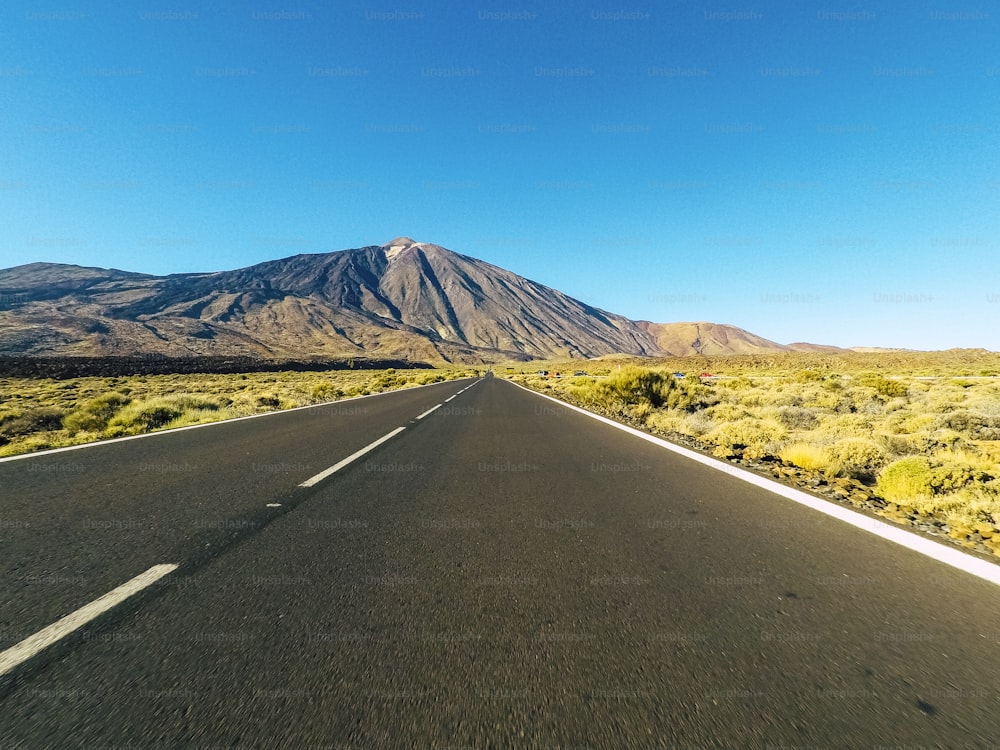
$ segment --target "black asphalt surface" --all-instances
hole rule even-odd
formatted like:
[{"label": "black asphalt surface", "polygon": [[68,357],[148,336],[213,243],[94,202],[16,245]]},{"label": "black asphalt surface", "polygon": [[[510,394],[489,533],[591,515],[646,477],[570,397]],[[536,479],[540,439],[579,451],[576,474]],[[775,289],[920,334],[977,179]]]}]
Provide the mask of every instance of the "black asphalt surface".
[{"label": "black asphalt surface", "polygon": [[286,509],[267,509],[267,503],[280,502],[300,483],[475,381],[465,379],[236,421],[7,461],[0,461],[0,651],[157,563],[181,562],[216,551],[234,538],[249,534]]},{"label": "black asphalt surface", "polygon": [[[1000,592],[997,587],[547,401],[498,379],[487,378],[416,423],[414,417],[470,383],[458,382],[366,399],[363,419],[300,412],[63,454],[88,469],[17,475],[3,463],[3,619],[19,632],[38,627],[158,562],[180,562],[181,570],[55,651],[24,666],[0,690],[0,748],[190,747],[333,748],[1000,748]],[[400,425],[406,430],[310,490],[295,485]],[[149,526],[102,529],[88,537],[78,527],[87,518],[152,518]],[[81,576],[87,584],[17,584],[17,575]],[[158,461],[199,466],[178,474],[135,469]],[[226,543],[224,520],[255,519]],[[310,467],[253,473],[251,463]],[[271,518],[259,510],[271,501],[284,504]],[[43,524],[38,536],[18,518]]]}]

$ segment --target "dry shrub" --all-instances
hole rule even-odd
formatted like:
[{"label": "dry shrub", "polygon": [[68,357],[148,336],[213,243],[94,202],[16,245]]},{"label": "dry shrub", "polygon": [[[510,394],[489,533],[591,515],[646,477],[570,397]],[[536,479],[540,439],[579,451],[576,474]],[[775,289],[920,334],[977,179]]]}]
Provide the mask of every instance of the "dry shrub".
[{"label": "dry shrub", "polygon": [[888,501],[909,506],[915,501],[933,495],[931,482],[932,472],[929,461],[924,456],[910,456],[891,463],[880,472],[877,481],[877,487],[881,496]]},{"label": "dry shrub", "polygon": [[647,416],[645,421],[647,426],[655,431],[666,433],[672,433],[689,434],[684,432],[683,426],[686,418],[679,414],[662,410],[656,410]]},{"label": "dry shrub", "polygon": [[879,474],[877,485],[882,497],[892,502],[911,505],[918,499],[923,498],[926,507],[926,496],[960,496],[962,492],[972,491],[994,481],[993,474],[983,471],[976,463],[962,460],[962,454],[954,453],[938,465],[934,465],[924,456],[910,456],[892,463]]},{"label": "dry shrub", "polygon": [[781,423],[791,430],[811,430],[818,424],[818,420],[815,414],[810,410],[806,408],[794,406],[783,406],[778,409],[778,418]]},{"label": "dry shrub", "polygon": [[128,404],[130,399],[121,393],[111,392],[85,402],[77,409],[65,417],[63,421],[64,427],[72,434],[79,432],[101,432],[107,427],[109,422],[119,410]]},{"label": "dry shrub", "polygon": [[715,428],[716,424],[714,420],[704,412],[697,412],[692,414],[687,415],[683,418],[677,431],[683,434],[699,438],[708,433]]},{"label": "dry shrub", "polygon": [[36,433],[58,430],[62,429],[62,421],[67,413],[62,409],[51,407],[40,407],[30,409],[19,415],[6,417],[0,427],[0,439],[7,440]]},{"label": "dry shrub", "polygon": [[889,415],[885,423],[887,430],[899,434],[913,434],[933,430],[939,425],[940,418],[930,414],[900,410]]},{"label": "dry shrub", "polygon": [[311,390],[310,394],[313,401],[318,402],[324,402],[339,399],[344,396],[344,390],[331,383],[321,383],[314,386]]},{"label": "dry shrub", "polygon": [[845,476],[869,482],[885,464],[886,456],[881,447],[873,440],[866,438],[843,438],[830,446],[829,451],[831,458],[830,470],[831,474]]},{"label": "dry shrub", "polygon": [[838,409],[842,399],[841,394],[834,392],[826,392],[825,391],[810,391],[806,396],[803,402],[803,406],[813,409],[817,409],[833,411]]},{"label": "dry shrub", "polygon": [[704,436],[705,440],[716,446],[715,454],[723,456],[740,455],[748,459],[758,459],[777,451],[779,442],[787,437],[787,430],[777,420],[745,418],[739,420],[720,424]]},{"label": "dry shrub", "polygon": [[748,410],[734,404],[723,402],[706,410],[706,414],[717,423],[721,423],[740,420],[746,418],[753,417]]},{"label": "dry shrub", "polygon": [[186,394],[165,396],[131,403],[120,410],[108,423],[108,430],[116,434],[135,434],[166,427],[188,413],[189,420],[194,416],[191,412],[218,411],[222,405],[217,400],[200,395]]},{"label": "dry shrub", "polygon": [[969,449],[962,448],[958,449],[947,448],[935,452],[932,457],[933,462],[940,465],[958,464],[966,466],[978,472],[992,477],[1000,474],[1000,468],[992,457],[985,454],[977,448]]},{"label": "dry shrub", "polygon": [[991,415],[963,409],[944,414],[939,420],[939,425],[960,433],[971,440],[1000,440],[1000,415]]},{"label": "dry shrub", "polygon": [[778,456],[785,462],[807,470],[816,471],[824,470],[829,466],[831,459],[830,452],[822,446],[813,443],[797,442],[786,446],[778,452]]},{"label": "dry shrub", "polygon": [[819,433],[832,441],[848,437],[864,437],[870,435],[872,430],[871,420],[863,415],[849,414],[840,414],[836,415],[825,415],[820,417]]},{"label": "dry shrub", "polygon": [[896,380],[887,378],[881,375],[874,373],[861,373],[856,377],[855,382],[862,386],[873,389],[878,395],[889,398],[902,397],[908,395],[908,387],[906,383]]},{"label": "dry shrub", "polygon": [[711,389],[700,383],[679,381],[671,375],[655,370],[648,370],[641,367],[623,367],[602,380],[586,382],[578,386],[572,385],[567,390],[585,404],[620,415],[643,418],[653,409],[664,407],[670,409],[693,411],[713,403],[716,399]]},{"label": "dry shrub", "polygon": [[879,433],[878,438],[884,447],[887,454],[897,456],[915,455],[924,453],[930,448],[932,441],[926,434],[906,435],[899,435],[883,433]]}]

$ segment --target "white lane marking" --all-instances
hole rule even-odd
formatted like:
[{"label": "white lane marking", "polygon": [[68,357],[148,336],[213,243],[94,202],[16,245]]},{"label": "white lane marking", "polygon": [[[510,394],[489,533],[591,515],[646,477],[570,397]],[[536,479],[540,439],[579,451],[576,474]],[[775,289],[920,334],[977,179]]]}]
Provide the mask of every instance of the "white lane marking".
[{"label": "white lane marking", "polygon": [[283,505],[280,503],[267,503],[265,506],[271,508],[280,507]]},{"label": "white lane marking", "polygon": [[404,427],[399,427],[378,439],[334,465],[301,483],[298,487],[311,487],[375,448],[406,429]]},{"label": "white lane marking", "polygon": [[177,564],[161,564],[153,567],[102,596],[25,639],[0,654],[0,676],[5,674],[33,656],[117,605],[129,597],[154,583],[177,568]]},{"label": "white lane marking", "polygon": [[430,409],[421,414],[414,419],[419,420],[430,414],[434,411],[443,405],[440,403]]},{"label": "white lane marking", "polygon": [[887,522],[877,520],[860,513],[810,495],[804,492],[669,442],[608,418],[544,394],[539,393],[512,381],[508,381],[528,392],[585,415],[714,469],[835,518],[862,530],[893,542],[955,568],[1000,586],[1000,566],[906,530]]},{"label": "white lane marking", "polygon": [[444,403],[448,403],[449,402],[455,398],[462,392],[460,390],[459,392],[446,399],[445,399]]},{"label": "white lane marking", "polygon": [[274,411],[234,418],[141,434],[137,435],[114,438],[58,448],[4,457],[0,457],[0,463],[28,459],[36,457],[77,450],[134,440],[143,439],[184,431],[212,427],[225,424],[300,411],[337,405],[350,401],[377,397],[442,384],[438,382],[412,387],[405,389],[353,397],[288,409]]}]

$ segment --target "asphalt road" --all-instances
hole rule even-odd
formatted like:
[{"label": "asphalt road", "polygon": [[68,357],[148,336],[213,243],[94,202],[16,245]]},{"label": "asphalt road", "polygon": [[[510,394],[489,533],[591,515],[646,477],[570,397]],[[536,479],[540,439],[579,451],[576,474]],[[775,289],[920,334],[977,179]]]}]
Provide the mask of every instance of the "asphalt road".
[{"label": "asphalt road", "polygon": [[[56,472],[2,464],[3,626],[19,638],[157,563],[174,562],[182,567],[132,601],[15,671],[0,686],[0,747],[207,747],[372,748],[392,747],[705,748],[1000,748],[1000,591],[993,585],[488,377],[421,419],[415,418],[471,382],[450,383],[352,402],[368,410],[357,415],[299,412],[57,455],[83,468]],[[313,487],[298,484],[401,425],[407,429]]]}]

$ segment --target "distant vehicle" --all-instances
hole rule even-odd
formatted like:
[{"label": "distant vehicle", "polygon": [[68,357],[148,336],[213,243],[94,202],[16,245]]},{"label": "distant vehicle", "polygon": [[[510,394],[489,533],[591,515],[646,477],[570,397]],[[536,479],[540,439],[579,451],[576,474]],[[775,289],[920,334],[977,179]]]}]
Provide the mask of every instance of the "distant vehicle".
[{"label": "distant vehicle", "polygon": [[699,375],[700,378],[710,378],[715,377],[712,373],[706,372],[704,372]]},{"label": "distant vehicle", "polygon": [[574,371],[574,376],[586,376],[587,374],[586,372],[582,371],[576,371],[575,373]]},{"label": "distant vehicle", "polygon": [[540,370],[535,373],[535,374],[539,376],[545,377],[549,375],[548,371],[544,370]]},{"label": "distant vehicle", "polygon": [[686,374],[681,372],[673,372],[673,377],[677,379],[682,379],[686,377]]}]

